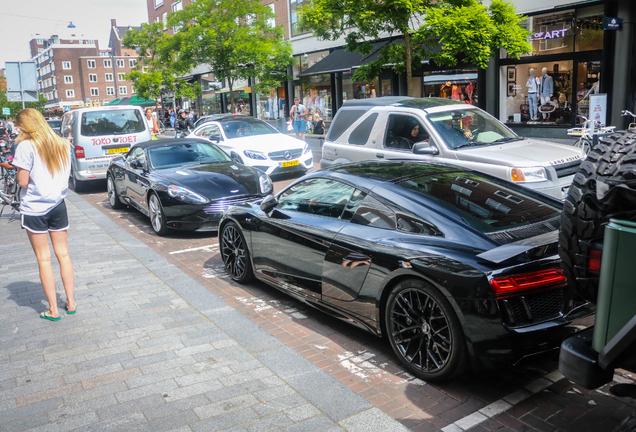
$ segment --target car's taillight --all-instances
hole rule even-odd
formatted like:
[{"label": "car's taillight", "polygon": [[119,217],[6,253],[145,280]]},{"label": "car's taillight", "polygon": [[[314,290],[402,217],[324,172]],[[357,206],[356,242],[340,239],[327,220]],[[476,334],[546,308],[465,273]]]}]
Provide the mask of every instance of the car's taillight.
[{"label": "car's taillight", "polygon": [[84,148],[80,146],[75,146],[75,155],[77,159],[81,159],[85,158],[85,155]]},{"label": "car's taillight", "polygon": [[600,250],[591,250],[589,255],[588,264],[588,268],[590,272],[596,273],[600,273],[601,261],[602,255],[602,251]]},{"label": "car's taillight", "polygon": [[518,295],[525,292],[538,291],[551,288],[562,285],[566,282],[566,278],[561,269],[554,268],[530,273],[526,273],[510,276],[496,278],[490,279],[490,284],[497,298],[504,298]]}]

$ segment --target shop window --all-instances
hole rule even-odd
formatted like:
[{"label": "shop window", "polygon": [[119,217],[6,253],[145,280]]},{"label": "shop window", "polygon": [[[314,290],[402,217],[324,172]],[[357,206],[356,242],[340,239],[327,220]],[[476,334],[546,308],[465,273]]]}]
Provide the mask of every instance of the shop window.
[{"label": "shop window", "polygon": [[284,96],[285,94],[284,87],[280,87],[270,91],[269,93],[257,93],[256,97],[257,101],[257,118],[264,120],[275,120],[279,118],[285,118],[285,100]]},{"label": "shop window", "polygon": [[578,9],[577,11],[576,32],[576,51],[598,50],[603,49],[604,33],[602,23],[604,15],[604,4]]},{"label": "shop window", "polygon": [[329,121],[332,119],[331,104],[332,106],[331,83],[330,75],[324,74],[304,78],[301,82],[301,93],[297,92],[295,96],[300,98],[302,104],[307,108],[309,114],[318,114],[322,120]]},{"label": "shop window", "polygon": [[500,72],[502,87],[500,94],[502,99],[500,112],[502,121],[510,123],[536,123],[558,125],[568,125],[572,123],[573,81],[573,61],[561,61],[554,63],[537,63],[503,66]]},{"label": "shop window", "polygon": [[521,26],[527,29],[530,33],[529,40],[532,46],[532,51],[525,55],[544,55],[571,52],[574,52],[574,18],[575,14],[573,9],[564,11],[532,16],[520,23]]},{"label": "shop window", "polygon": [[[589,95],[599,93],[601,61],[595,61],[593,62],[580,62],[578,65],[577,72],[578,82],[576,95],[577,101],[577,115],[583,116],[589,118]],[[583,119],[577,118],[576,120],[577,124],[583,123]]]},{"label": "shop window", "polygon": [[477,104],[477,69],[463,69],[461,70],[453,70],[425,72],[423,78],[424,96],[431,97],[437,97],[459,101],[475,105]]},{"label": "shop window", "polygon": [[352,74],[345,72],[343,75],[343,100],[374,98],[378,96],[377,89],[379,86],[379,82],[377,78],[375,80],[368,82],[364,82],[354,81],[352,78]]}]

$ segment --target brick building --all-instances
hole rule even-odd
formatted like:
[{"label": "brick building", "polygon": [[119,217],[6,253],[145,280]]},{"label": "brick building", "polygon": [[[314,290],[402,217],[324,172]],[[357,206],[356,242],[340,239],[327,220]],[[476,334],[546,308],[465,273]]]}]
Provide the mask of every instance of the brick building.
[{"label": "brick building", "polygon": [[136,52],[122,47],[121,40],[130,27],[119,27],[113,18],[111,25],[109,44],[112,48],[99,50],[99,41],[73,35],[63,37],[53,35],[47,39],[36,38],[29,42],[32,58],[37,65],[39,91],[50,101],[44,107],[51,110],[97,104],[101,105],[118,97],[131,96],[133,92],[130,82],[125,79],[125,75],[134,67],[137,57]]}]

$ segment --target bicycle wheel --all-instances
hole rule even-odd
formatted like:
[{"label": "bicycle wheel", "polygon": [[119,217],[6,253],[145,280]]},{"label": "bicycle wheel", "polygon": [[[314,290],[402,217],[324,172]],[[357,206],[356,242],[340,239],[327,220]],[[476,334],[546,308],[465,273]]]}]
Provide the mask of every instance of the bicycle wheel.
[{"label": "bicycle wheel", "polygon": [[591,143],[589,139],[585,137],[581,137],[574,143],[574,147],[580,148],[586,153],[584,154],[588,154],[592,147]]}]

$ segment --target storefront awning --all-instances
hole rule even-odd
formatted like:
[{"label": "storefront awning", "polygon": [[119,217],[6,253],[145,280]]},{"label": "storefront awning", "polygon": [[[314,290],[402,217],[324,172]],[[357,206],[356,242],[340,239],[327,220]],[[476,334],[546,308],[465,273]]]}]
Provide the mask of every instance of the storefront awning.
[{"label": "storefront awning", "polygon": [[367,58],[373,55],[383,46],[388,43],[388,41],[374,43],[370,55],[363,55],[357,52],[350,52],[343,49],[339,49],[335,50],[323,59],[298,75],[300,77],[349,71],[353,68],[358,66]]},{"label": "storefront awning", "polygon": [[465,74],[439,75],[424,76],[423,79],[424,84],[442,84],[450,81],[477,80],[477,73],[467,73]]}]

